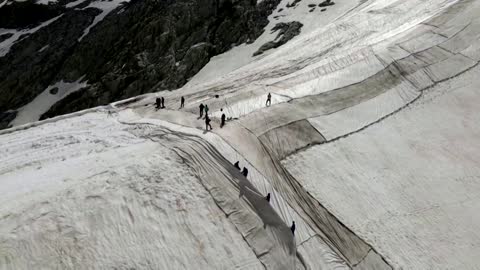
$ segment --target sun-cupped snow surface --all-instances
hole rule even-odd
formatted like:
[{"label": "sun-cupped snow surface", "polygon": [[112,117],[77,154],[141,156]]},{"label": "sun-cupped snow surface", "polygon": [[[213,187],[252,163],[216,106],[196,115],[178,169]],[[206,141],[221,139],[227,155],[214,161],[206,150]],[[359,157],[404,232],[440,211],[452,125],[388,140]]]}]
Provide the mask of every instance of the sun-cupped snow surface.
[{"label": "sun-cupped snow surface", "polygon": [[129,0],[98,0],[93,2],[92,2],[86,7],[83,9],[92,8],[96,8],[101,10],[102,12],[98,15],[97,15],[93,21],[84,31],[82,35],[78,40],[80,41],[89,33],[92,28],[103,20],[107,15],[118,7],[125,3],[129,2]]},{"label": "sun-cupped snow surface", "polygon": [[2,196],[0,205],[0,241],[1,245],[0,266],[6,269],[58,268],[81,269],[97,268],[178,269],[265,269],[240,234],[217,206],[196,175],[168,145],[134,135],[130,126],[123,125],[110,115],[103,113],[90,113],[82,116],[42,125],[22,131],[1,135],[0,158],[0,188]]},{"label": "sun-cupped snow surface", "polygon": [[1,29],[0,27],[0,35],[3,34],[13,34],[9,38],[1,42],[0,43],[0,57],[2,57],[6,55],[10,50],[13,45],[17,42],[22,35],[25,35],[34,33],[40,29],[52,23],[64,15],[60,15],[56,17],[42,23],[36,27],[31,29],[18,30],[12,29]]}]

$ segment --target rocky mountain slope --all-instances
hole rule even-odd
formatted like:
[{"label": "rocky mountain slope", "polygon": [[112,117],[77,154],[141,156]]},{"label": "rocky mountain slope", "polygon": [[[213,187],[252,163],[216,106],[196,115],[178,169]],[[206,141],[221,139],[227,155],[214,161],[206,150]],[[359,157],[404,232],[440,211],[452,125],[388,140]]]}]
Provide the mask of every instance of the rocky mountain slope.
[{"label": "rocky mountain slope", "polygon": [[204,0],[150,1],[138,0],[123,2],[119,0],[107,1],[82,0],[73,2],[61,1],[46,5],[30,1],[17,3],[6,0],[0,8],[0,93],[0,127],[6,127],[15,116],[15,111],[30,102],[50,86],[62,81],[66,82],[87,81],[88,85],[64,99],[45,114],[42,118],[109,103],[116,100],[148,92],[177,88],[183,85],[205,65],[211,57],[228,50],[235,45],[254,41],[263,31],[268,22],[267,18],[280,0],[265,0],[260,3],[250,0]]}]

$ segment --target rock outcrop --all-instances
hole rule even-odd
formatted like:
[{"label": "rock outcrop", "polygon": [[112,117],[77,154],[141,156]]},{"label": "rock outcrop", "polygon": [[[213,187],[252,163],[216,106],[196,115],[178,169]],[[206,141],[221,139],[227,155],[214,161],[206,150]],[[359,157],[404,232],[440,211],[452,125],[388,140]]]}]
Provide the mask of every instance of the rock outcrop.
[{"label": "rock outcrop", "polygon": [[286,43],[293,38],[299,34],[303,25],[302,23],[295,21],[291,22],[285,23],[278,23],[272,28],[272,32],[279,31],[275,40],[265,43],[252,55],[255,56],[262,54],[266,51],[271,49],[276,48]]}]

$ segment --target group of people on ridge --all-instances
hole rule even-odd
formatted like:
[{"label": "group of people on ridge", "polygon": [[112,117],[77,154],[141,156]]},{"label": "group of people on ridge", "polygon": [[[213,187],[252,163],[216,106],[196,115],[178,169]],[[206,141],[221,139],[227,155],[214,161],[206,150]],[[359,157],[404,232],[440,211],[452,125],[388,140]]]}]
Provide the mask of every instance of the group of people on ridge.
[{"label": "group of people on ridge", "polygon": [[[211,120],[208,114],[209,110],[209,109],[208,105],[201,103],[199,106],[199,118],[200,120],[203,116],[205,111],[205,120],[206,130],[212,130],[211,121]],[[165,98],[163,97],[157,97],[155,102],[155,106],[156,110],[165,108]],[[221,118],[220,129],[221,127],[222,129],[225,124],[226,120],[226,116],[223,112],[223,107],[219,110],[222,112]],[[267,107],[271,105],[271,93],[268,93],[267,97],[266,104],[265,104]],[[180,100],[180,109],[185,107],[185,99],[183,95]]]}]

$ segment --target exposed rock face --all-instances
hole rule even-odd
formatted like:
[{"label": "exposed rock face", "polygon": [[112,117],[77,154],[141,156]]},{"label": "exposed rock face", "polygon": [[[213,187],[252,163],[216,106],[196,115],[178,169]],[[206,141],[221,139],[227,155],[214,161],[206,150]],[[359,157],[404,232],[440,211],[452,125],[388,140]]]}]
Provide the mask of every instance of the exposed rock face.
[{"label": "exposed rock face", "polygon": [[37,25],[41,22],[46,21],[59,15],[66,9],[60,5],[40,5],[36,4],[32,1],[16,2],[18,1],[12,1],[7,5],[3,6],[0,10],[0,28],[15,29],[24,28]]},{"label": "exposed rock face", "polygon": [[12,36],[14,35],[11,33],[8,33],[0,35],[0,42],[2,42],[11,37]]},{"label": "exposed rock face", "polygon": [[72,94],[52,107],[42,118],[50,117],[108,103],[117,100],[148,92],[181,87],[207,63],[212,56],[226,51],[233,45],[255,40],[263,31],[268,22],[267,18],[280,2],[279,0],[265,0],[257,5],[255,0],[175,0],[159,1],[133,0],[113,11],[102,21],[90,30],[89,34],[78,42],[84,31],[101,11],[95,8],[79,9],[68,9],[65,14],[54,22],[16,43],[7,55],[0,58],[0,112],[16,109],[28,103],[50,85],[62,80],[73,82],[84,76],[89,86]]},{"label": "exposed rock face", "polygon": [[[49,86],[55,82],[55,78],[66,58],[68,58],[77,45],[77,40],[83,32],[83,29],[88,26],[99,12],[97,9],[78,10],[69,11],[60,18],[48,26],[25,38],[12,47],[9,53],[5,56],[0,58],[0,112],[8,110],[14,110],[28,103]],[[49,47],[39,52],[47,43]]]},{"label": "exposed rock face", "polygon": [[272,28],[272,32],[280,30],[275,40],[265,43],[252,55],[256,56],[261,54],[268,50],[278,47],[286,43],[293,38],[299,34],[303,25],[302,23],[295,21],[293,22],[283,23],[278,23]]},{"label": "exposed rock face", "polygon": [[16,112],[14,111],[8,111],[6,112],[0,112],[0,129],[4,129],[9,127],[9,123],[16,117]]}]

